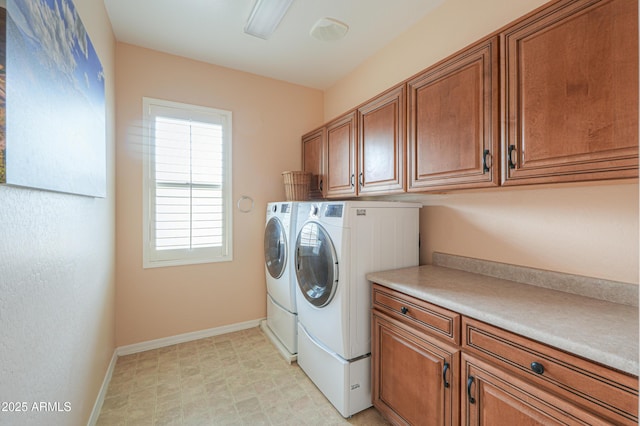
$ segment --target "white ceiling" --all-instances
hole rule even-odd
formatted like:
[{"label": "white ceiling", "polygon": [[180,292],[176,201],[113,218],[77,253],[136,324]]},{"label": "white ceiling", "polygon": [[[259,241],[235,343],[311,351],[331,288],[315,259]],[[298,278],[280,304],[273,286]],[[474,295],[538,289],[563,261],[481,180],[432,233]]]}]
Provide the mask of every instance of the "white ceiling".
[{"label": "white ceiling", "polygon": [[[295,0],[279,26],[268,41],[244,34],[243,30],[255,0],[104,0],[117,40],[123,42],[310,87],[321,89],[327,89],[371,55],[418,21],[444,0]],[[349,31],[343,40],[326,42],[311,39],[309,32],[316,21],[324,17],[330,17],[349,24]]]}]

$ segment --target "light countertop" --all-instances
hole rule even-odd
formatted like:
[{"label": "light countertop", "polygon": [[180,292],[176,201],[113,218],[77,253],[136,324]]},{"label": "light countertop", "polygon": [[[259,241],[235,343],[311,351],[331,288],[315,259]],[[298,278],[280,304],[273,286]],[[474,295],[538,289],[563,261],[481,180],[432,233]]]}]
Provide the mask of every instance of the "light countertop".
[{"label": "light countertop", "polygon": [[637,376],[639,368],[638,349],[638,307],[631,306],[493,277],[440,266],[425,265],[421,266],[366,274],[368,280],[434,304],[585,358]]}]

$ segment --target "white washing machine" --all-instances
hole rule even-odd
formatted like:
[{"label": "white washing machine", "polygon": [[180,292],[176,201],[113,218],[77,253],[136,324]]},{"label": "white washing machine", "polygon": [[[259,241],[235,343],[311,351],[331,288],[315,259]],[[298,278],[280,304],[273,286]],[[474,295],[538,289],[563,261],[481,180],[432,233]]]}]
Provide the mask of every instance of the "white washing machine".
[{"label": "white washing machine", "polygon": [[297,349],[297,315],[295,289],[296,277],[294,267],[294,250],[296,235],[297,202],[273,202],[267,204],[264,244],[265,265],[267,292],[267,319],[262,328],[285,358],[290,362],[296,359]]},{"label": "white washing machine", "polygon": [[370,272],[419,265],[419,204],[409,203],[359,201],[339,201],[307,204],[299,208],[295,257],[297,282],[296,293],[298,312],[298,364],[345,418],[371,406],[371,366],[370,359],[371,333],[370,328],[371,286],[365,275]]}]

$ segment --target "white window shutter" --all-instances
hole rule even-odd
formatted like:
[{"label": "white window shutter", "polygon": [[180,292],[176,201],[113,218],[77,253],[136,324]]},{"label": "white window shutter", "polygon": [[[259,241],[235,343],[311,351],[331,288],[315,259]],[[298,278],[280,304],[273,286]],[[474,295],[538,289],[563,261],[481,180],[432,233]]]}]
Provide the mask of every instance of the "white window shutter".
[{"label": "white window shutter", "polygon": [[146,138],[145,147],[145,218],[148,231],[145,235],[144,267],[163,266],[177,264],[211,262],[231,259],[231,116],[231,112],[144,98]]}]

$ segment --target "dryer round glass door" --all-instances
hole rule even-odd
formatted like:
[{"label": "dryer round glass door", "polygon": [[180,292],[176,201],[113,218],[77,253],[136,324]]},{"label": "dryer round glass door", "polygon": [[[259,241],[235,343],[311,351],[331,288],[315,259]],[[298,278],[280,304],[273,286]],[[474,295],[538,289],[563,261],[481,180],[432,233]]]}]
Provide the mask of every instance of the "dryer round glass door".
[{"label": "dryer round glass door", "polygon": [[286,265],[287,253],[287,245],[285,231],[280,220],[274,216],[268,222],[265,228],[264,243],[264,251],[266,268],[271,276],[277,279],[282,275]]},{"label": "dryer round glass door", "polygon": [[317,307],[322,307],[328,304],[334,296],[338,280],[338,268],[336,252],[329,235],[322,226],[314,222],[309,222],[302,227],[298,235],[296,245],[296,275],[299,288],[307,301]]}]

